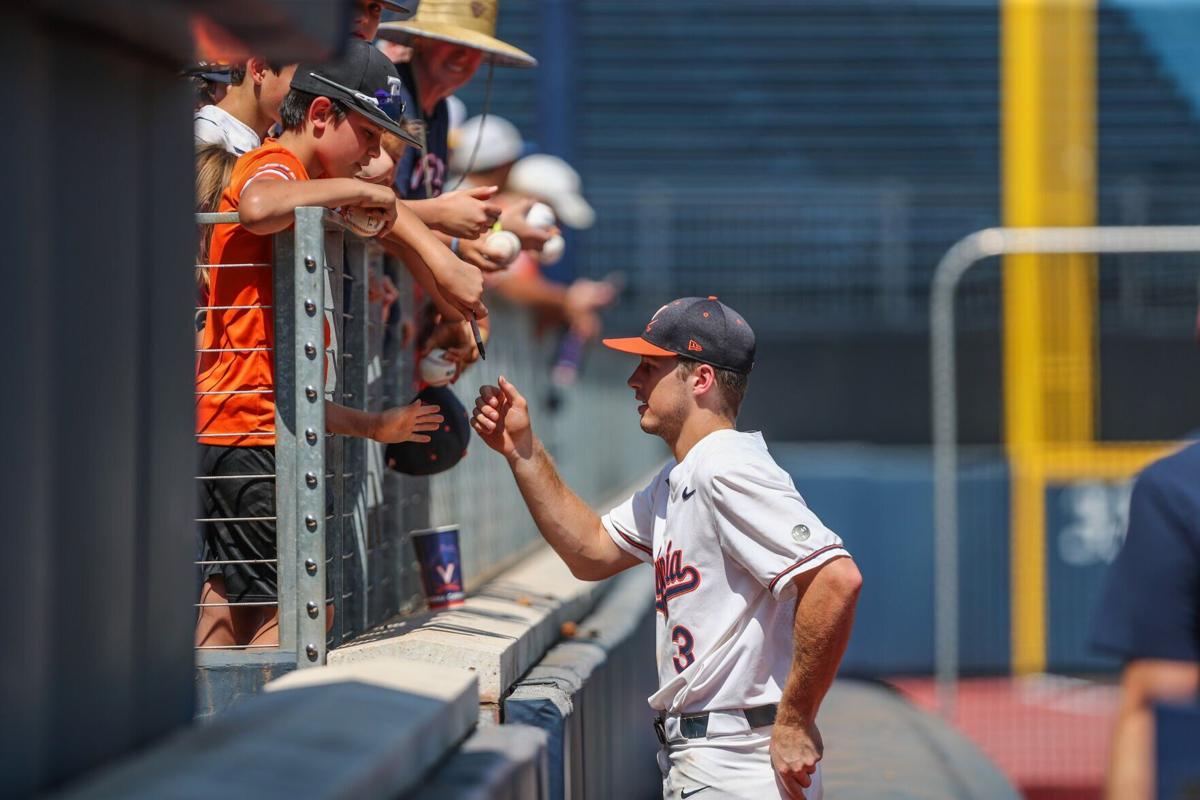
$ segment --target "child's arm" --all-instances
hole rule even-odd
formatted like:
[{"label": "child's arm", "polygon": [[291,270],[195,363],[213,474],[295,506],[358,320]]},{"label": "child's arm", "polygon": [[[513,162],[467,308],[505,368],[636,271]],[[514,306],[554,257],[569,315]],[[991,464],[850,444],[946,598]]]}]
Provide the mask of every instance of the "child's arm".
[{"label": "child's arm", "polygon": [[389,223],[393,221],[396,207],[395,196],[391,189],[351,178],[334,178],[294,181],[274,179],[264,176],[256,179],[243,190],[238,207],[242,226],[252,233],[259,235],[268,235],[287,229],[294,221],[294,212],[297,207],[318,206],[333,208],[344,206],[358,206],[379,209],[388,219]]},{"label": "child's arm", "polygon": [[486,316],[487,310],[482,301],[483,283],[479,270],[461,260],[403,203],[393,196],[396,212],[395,221],[391,229],[380,237],[388,244],[400,247],[406,265],[412,275],[431,295],[444,315],[457,320]]},{"label": "child's arm", "polygon": [[426,404],[419,400],[407,406],[395,407],[378,412],[369,412],[351,408],[329,401],[325,402],[326,428],[331,433],[367,438],[383,443],[412,442],[430,442],[428,433],[438,429],[444,421],[438,405]]},{"label": "child's arm", "polygon": [[499,189],[495,186],[464,189],[445,193],[431,199],[405,200],[404,204],[430,228],[451,236],[473,239],[482,235],[494,224],[501,213],[502,208],[491,201]]}]

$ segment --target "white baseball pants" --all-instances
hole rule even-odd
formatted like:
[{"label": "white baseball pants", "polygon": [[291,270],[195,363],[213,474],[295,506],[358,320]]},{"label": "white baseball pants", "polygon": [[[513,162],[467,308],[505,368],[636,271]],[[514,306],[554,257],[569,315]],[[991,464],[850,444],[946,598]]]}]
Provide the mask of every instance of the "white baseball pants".
[{"label": "white baseball pants", "polygon": [[[694,795],[697,800],[771,800],[788,798],[772,767],[769,752],[771,727],[747,729],[744,717],[739,718],[731,715],[729,721],[718,719],[727,715],[718,712],[711,712],[708,736],[700,739],[684,739],[679,735],[678,718],[667,717],[665,724],[668,743],[658,752],[658,763],[663,776],[663,800],[690,800]],[[818,764],[811,785],[805,792],[805,800],[823,800],[820,763]],[[732,729],[728,734],[719,732],[723,729]]]}]

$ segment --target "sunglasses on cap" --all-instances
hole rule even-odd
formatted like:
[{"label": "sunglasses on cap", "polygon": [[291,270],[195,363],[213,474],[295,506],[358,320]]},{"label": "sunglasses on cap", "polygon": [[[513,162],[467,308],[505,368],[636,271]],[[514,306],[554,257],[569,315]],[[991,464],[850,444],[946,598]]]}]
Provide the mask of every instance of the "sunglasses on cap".
[{"label": "sunglasses on cap", "polygon": [[402,122],[405,109],[405,103],[400,93],[402,85],[400,79],[388,76],[389,90],[379,90],[372,96],[349,88],[329,78],[315,72],[309,72],[310,76],[347,94],[364,103],[371,104],[377,108],[387,117],[398,124]]}]

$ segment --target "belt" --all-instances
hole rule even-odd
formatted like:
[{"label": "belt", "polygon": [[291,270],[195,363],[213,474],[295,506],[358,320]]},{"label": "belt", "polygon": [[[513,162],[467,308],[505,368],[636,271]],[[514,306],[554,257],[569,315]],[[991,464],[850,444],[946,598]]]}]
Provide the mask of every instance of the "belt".
[{"label": "belt", "polygon": [[[683,715],[679,717],[680,735],[685,739],[706,738],[709,720],[709,711],[700,713]],[[751,729],[774,725],[777,713],[777,703],[749,708],[739,709],[744,715]],[[661,714],[654,718],[654,729],[660,744],[666,745],[668,741],[665,726],[665,716]]]}]

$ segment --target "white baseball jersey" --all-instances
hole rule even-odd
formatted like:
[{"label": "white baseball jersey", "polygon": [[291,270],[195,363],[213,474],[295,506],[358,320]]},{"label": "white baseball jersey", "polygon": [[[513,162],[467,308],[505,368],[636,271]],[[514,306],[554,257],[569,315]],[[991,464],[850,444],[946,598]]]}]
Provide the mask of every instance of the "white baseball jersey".
[{"label": "white baseball jersey", "polygon": [[603,524],[618,547],[655,567],[659,690],[648,700],[652,708],[670,714],[745,708],[779,702],[792,659],[794,614],[794,577],[848,553],[839,539],[807,506],[788,475],[773,460],[759,432],[715,431],[697,443],[680,463],[669,462],[648,486],[603,517]]}]

